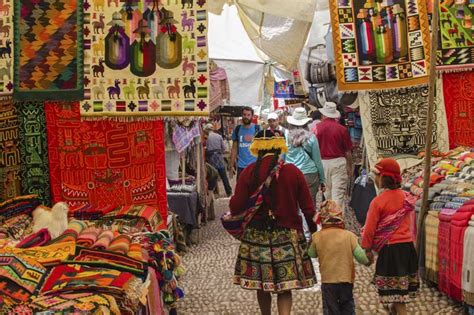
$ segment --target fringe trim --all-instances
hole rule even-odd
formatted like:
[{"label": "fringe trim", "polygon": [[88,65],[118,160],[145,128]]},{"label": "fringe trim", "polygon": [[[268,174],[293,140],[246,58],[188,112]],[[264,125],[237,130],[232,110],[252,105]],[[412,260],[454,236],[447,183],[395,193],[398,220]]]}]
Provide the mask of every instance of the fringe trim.
[{"label": "fringe trim", "polygon": [[436,70],[437,72],[442,74],[445,73],[453,73],[468,72],[474,70],[474,64],[472,64],[468,66],[456,66],[452,68],[449,66],[445,68],[444,67],[446,66],[437,66]]},{"label": "fringe trim", "polygon": [[420,88],[429,86],[429,82],[427,83],[410,85],[398,87],[391,87],[377,88],[374,86],[375,87],[371,89],[347,90],[339,90],[339,93],[349,93],[368,92],[389,92],[394,90],[398,90],[406,88]]},{"label": "fringe trim", "polygon": [[142,122],[165,121],[181,121],[184,119],[189,119],[194,121],[204,119],[209,116],[201,116],[197,115],[193,116],[189,115],[178,115],[168,116],[164,115],[142,116],[84,116],[80,116],[81,121],[105,121],[122,122],[126,123],[127,122]]},{"label": "fringe trim", "polygon": [[281,154],[287,153],[288,151],[288,147],[287,147],[285,138],[277,137],[273,138],[260,138],[254,139],[250,147],[250,151],[253,156],[258,156],[258,152],[262,150],[266,150],[279,149],[281,150]]}]

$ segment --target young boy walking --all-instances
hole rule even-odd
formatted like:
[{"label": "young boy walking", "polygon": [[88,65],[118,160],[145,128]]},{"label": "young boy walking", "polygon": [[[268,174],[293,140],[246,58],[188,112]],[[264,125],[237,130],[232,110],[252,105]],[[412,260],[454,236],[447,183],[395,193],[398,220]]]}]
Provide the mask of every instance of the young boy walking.
[{"label": "young boy walking", "polygon": [[355,273],[354,258],[360,263],[369,266],[371,262],[363,250],[358,243],[358,239],[355,234],[345,229],[343,214],[338,204],[332,200],[326,200],[321,206],[321,210],[318,217],[318,221],[322,226],[322,230],[317,232],[312,235],[312,242],[308,252],[311,257],[318,257],[319,261],[322,285],[323,311],[325,315],[355,314],[355,307],[353,295],[353,285],[355,278]]}]

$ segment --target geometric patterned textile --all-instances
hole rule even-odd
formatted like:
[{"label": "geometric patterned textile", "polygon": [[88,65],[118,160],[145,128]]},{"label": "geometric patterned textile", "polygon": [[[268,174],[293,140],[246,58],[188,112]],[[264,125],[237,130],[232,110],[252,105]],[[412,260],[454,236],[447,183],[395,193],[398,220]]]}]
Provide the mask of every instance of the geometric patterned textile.
[{"label": "geometric patterned textile", "polygon": [[414,86],[428,83],[429,75],[430,57],[429,53],[430,39],[426,2],[422,0],[395,0],[389,1],[357,0],[329,0],[338,86],[340,91],[371,90],[378,90]]},{"label": "geometric patterned textile", "polygon": [[51,199],[47,145],[46,121],[43,102],[26,101],[24,102],[15,102],[15,108],[18,115],[20,131],[20,154],[21,162],[20,173],[22,189],[23,194],[36,194],[43,204],[49,206],[51,203]]},{"label": "geometric patterned textile", "polygon": [[449,130],[449,137],[450,147],[452,148],[460,146],[474,147],[474,72],[464,72],[462,73],[443,73],[443,79],[445,104]]},{"label": "geometric patterned textile", "polygon": [[439,10],[439,43],[437,55],[437,69],[444,71],[468,71],[474,68],[474,36],[472,32],[472,18],[474,14],[474,8],[471,1],[440,1]]},{"label": "geometric patterned textile", "polygon": [[14,57],[14,100],[79,100],[83,98],[83,40],[82,33],[83,27],[82,0],[61,0],[49,1],[27,0],[15,0],[14,29],[15,34]]},{"label": "geometric patterned textile", "polygon": [[18,116],[13,104],[13,100],[11,96],[0,96],[0,201],[10,199],[21,194],[20,171],[20,165],[19,132],[19,123]]},{"label": "geometric patterned textile", "polygon": [[52,197],[54,202],[65,201],[73,207],[90,204],[96,207],[103,207],[109,205],[118,205],[145,204],[158,207],[162,216],[166,217],[167,202],[166,193],[164,139],[164,125],[163,121],[120,122],[104,120],[96,121],[81,121],[78,102],[63,102],[59,103],[47,103],[45,108],[48,133],[48,143]]},{"label": "geometric patterned textile", "polygon": [[128,118],[140,116],[207,116],[209,112],[209,75],[207,37],[207,1],[202,0],[198,1],[185,0],[179,1],[131,0],[95,0],[87,2],[84,6],[84,64],[84,99],[81,103],[80,109],[82,117],[98,117],[111,116]]},{"label": "geometric patterned textile", "polygon": [[[359,102],[365,142],[370,165],[375,165],[380,158],[389,156],[398,159],[402,168],[410,167],[410,163],[418,164],[417,155],[425,149],[426,135],[426,125],[428,106],[428,94],[429,90],[427,86],[412,87],[386,91],[359,93]],[[443,152],[448,151],[448,133],[442,94],[442,83],[438,79],[433,120],[433,148]],[[401,163],[405,158],[407,163]]]},{"label": "geometric patterned textile", "polygon": [[13,91],[13,37],[13,14],[14,6],[11,0],[2,0],[0,7],[0,96],[12,95]]}]

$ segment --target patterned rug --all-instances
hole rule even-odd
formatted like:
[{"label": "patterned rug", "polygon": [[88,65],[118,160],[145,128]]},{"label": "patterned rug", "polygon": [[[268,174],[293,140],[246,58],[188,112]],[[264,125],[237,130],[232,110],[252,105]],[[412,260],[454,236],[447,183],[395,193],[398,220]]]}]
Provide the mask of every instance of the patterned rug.
[{"label": "patterned rug", "polygon": [[450,71],[469,70],[474,68],[474,37],[472,33],[472,17],[474,13],[474,9],[470,2],[440,1],[439,21],[439,47],[437,59],[437,69],[444,71]]},{"label": "patterned rug", "polygon": [[338,86],[339,90],[348,91],[386,89],[419,85],[428,83],[428,75],[430,62],[429,52],[430,36],[427,12],[426,2],[421,0],[400,0],[377,2],[370,0],[339,0],[330,2],[330,9]]},{"label": "patterned rug", "polygon": [[72,103],[47,103],[45,111],[48,129],[48,139],[52,196],[54,202],[65,201],[74,206],[89,204],[99,207],[114,205],[147,204],[153,206],[157,206],[162,214],[166,214],[166,195],[164,137],[164,125],[163,121],[122,123],[111,121],[81,121],[78,102]]},{"label": "patterned rug", "polygon": [[[426,133],[426,125],[429,88],[425,87],[413,87],[387,91],[370,92],[360,93],[358,98],[363,126],[363,133],[370,164],[374,166],[379,158],[388,156],[398,158],[402,168],[408,168],[421,162],[416,156],[425,149]],[[442,84],[439,79],[438,85],[433,127],[433,148],[442,151],[448,151],[448,135],[443,102]]]},{"label": "patterned rug", "polygon": [[110,0],[108,1],[94,1],[91,6],[85,6],[84,18],[87,22],[85,26],[89,31],[84,33],[84,40],[88,43],[85,47],[85,100],[81,102],[81,113],[83,117],[100,116],[117,116],[129,118],[139,116],[171,116],[176,115],[201,116],[208,115],[209,109],[208,92],[209,84],[207,40],[207,4],[205,0],[159,1],[142,0],[126,1]]},{"label": "patterned rug", "polygon": [[20,154],[21,164],[20,175],[23,194],[36,194],[44,205],[51,205],[51,197],[49,175],[46,126],[46,119],[44,111],[44,106],[43,102],[33,102],[15,102],[15,107],[18,115],[20,130]]},{"label": "patterned rug", "polygon": [[1,1],[2,5],[0,7],[0,96],[7,95],[11,95],[13,91],[13,28],[13,13],[14,7],[12,3],[7,1]]},{"label": "patterned rug", "polygon": [[443,74],[444,97],[449,130],[449,137],[450,147],[452,148],[460,146],[474,147],[474,89],[473,83],[474,81],[474,72],[465,72],[461,73],[447,73]]},{"label": "patterned rug", "polygon": [[15,38],[14,53],[15,57],[14,96],[16,100],[79,100],[83,98],[83,40],[82,33],[83,27],[82,0],[59,0],[53,1],[15,0],[14,28]]},{"label": "patterned rug", "polygon": [[0,96],[0,201],[12,198],[21,194],[20,167],[19,131],[19,120],[13,104],[12,96]]}]

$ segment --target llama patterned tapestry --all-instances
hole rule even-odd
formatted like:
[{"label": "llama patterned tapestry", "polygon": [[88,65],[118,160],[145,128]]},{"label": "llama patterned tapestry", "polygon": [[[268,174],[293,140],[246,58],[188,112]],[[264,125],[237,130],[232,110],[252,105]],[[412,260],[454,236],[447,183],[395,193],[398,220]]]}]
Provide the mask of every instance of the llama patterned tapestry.
[{"label": "llama patterned tapestry", "polygon": [[13,11],[14,7],[12,1],[14,0],[0,0],[0,96],[5,95],[11,95],[13,92]]},{"label": "llama patterned tapestry", "polygon": [[82,5],[82,0],[51,0],[47,1],[27,0],[15,0],[14,28],[15,32],[14,59],[14,100],[81,100],[83,96],[83,43],[82,32],[83,28]]},{"label": "llama patterned tapestry", "polygon": [[53,202],[65,201],[74,207],[89,204],[96,206],[143,204],[159,207],[160,211],[166,212],[166,180],[164,144],[164,121],[153,121],[119,122],[106,120],[92,121],[81,121],[78,102],[70,103],[62,102],[60,103],[47,103],[45,108],[47,125],[48,143],[48,152],[50,169],[51,187]]},{"label": "llama patterned tapestry", "polygon": [[180,115],[199,116],[208,115],[208,88],[209,84],[207,44],[207,5],[205,0],[169,0],[165,1],[151,0],[95,0],[84,3],[86,25],[84,34],[85,38],[85,100],[81,102],[81,113],[82,117],[106,116],[125,117],[162,115],[167,116]]},{"label": "llama patterned tapestry", "polygon": [[[439,43],[437,61],[437,69],[444,71],[453,71],[469,70],[474,68],[474,38],[473,34],[474,28],[472,22],[474,12],[473,1],[455,0],[440,1],[439,12],[440,21],[439,24]],[[431,4],[433,0],[428,1]]]},{"label": "llama patterned tapestry", "polygon": [[430,59],[429,55],[430,37],[426,1],[422,0],[336,0],[329,1],[336,65],[338,87],[340,91],[374,90],[413,86],[428,83]]}]

